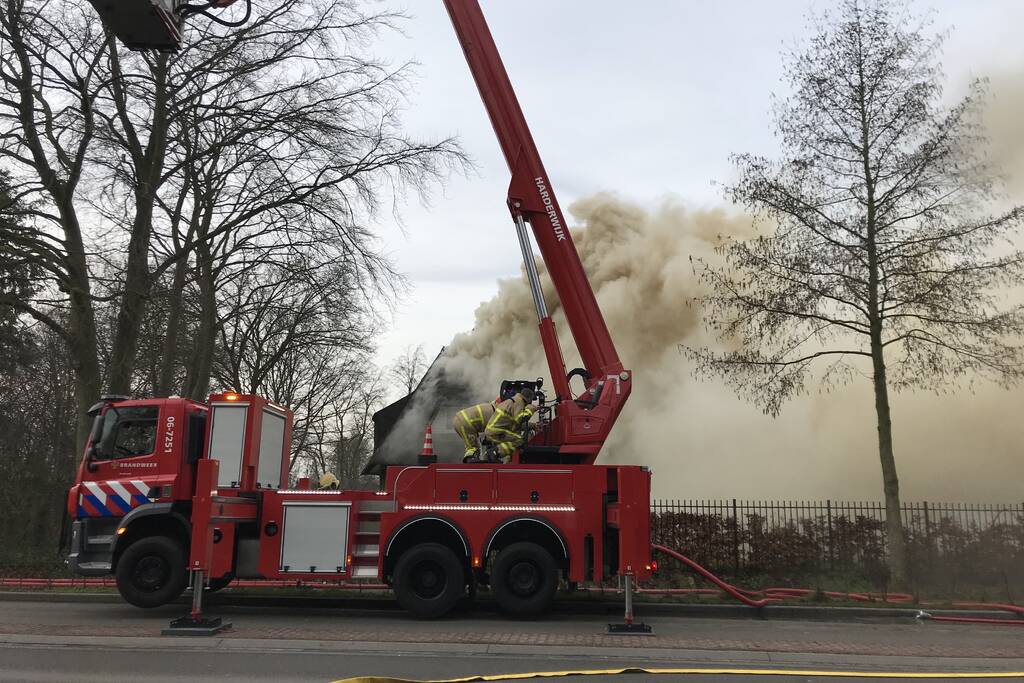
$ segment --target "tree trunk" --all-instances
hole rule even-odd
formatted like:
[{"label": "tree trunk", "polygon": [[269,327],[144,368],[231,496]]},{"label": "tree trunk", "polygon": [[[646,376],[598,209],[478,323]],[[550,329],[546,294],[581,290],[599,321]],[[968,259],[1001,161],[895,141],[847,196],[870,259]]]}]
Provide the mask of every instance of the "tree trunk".
[{"label": "tree trunk", "polygon": [[900,587],[907,579],[907,564],[905,539],[902,521],[898,479],[893,450],[891,416],[884,353],[882,304],[880,300],[880,268],[877,244],[878,225],[875,189],[876,178],[873,171],[871,138],[867,110],[867,87],[865,83],[863,55],[859,55],[858,69],[858,101],[860,117],[860,141],[866,197],[866,250],[868,271],[867,306],[879,448],[886,511],[887,559],[891,580]]},{"label": "tree trunk", "polygon": [[175,265],[172,285],[169,293],[168,314],[158,380],[154,390],[156,396],[165,396],[172,392],[175,371],[178,359],[179,327],[181,323],[183,304],[183,295],[188,267],[188,258],[181,258]]},{"label": "tree trunk", "polygon": [[[208,392],[215,340],[217,313],[215,292],[212,271],[207,263],[200,263],[197,267],[198,273],[197,282],[200,292],[200,321],[194,340],[184,388],[183,395],[194,400],[205,400]],[[202,259],[209,256],[201,246],[196,257]]]},{"label": "tree trunk", "polygon": [[64,243],[67,254],[66,260],[69,309],[66,343],[75,377],[76,420],[75,435],[76,463],[83,453],[92,425],[92,420],[85,411],[100,398],[101,389],[101,373],[98,351],[96,326],[86,254],[77,215],[74,209],[71,197],[62,193],[63,188],[55,187],[54,197],[58,203],[65,235]]},{"label": "tree trunk", "polygon": [[902,523],[898,476],[894,456],[891,418],[885,365],[882,346],[879,339],[877,345],[873,337],[872,343],[873,376],[880,462],[881,461],[886,512],[886,526],[888,553],[888,562],[894,583],[901,586],[906,582],[908,575],[905,537]]},{"label": "tree trunk", "polygon": [[879,270],[873,225],[874,221],[873,202],[868,208],[868,223],[869,227],[868,252],[869,277],[868,296],[870,340],[879,450],[883,479],[883,490],[886,510],[887,560],[892,582],[901,587],[907,579],[907,561],[904,532],[902,524],[898,477],[895,462],[892,435],[892,426],[883,343],[883,322],[879,307]]},{"label": "tree trunk", "polygon": [[75,376],[75,395],[77,406],[77,416],[75,432],[75,447],[78,457],[83,453],[92,424],[92,419],[86,413],[87,409],[100,398],[101,386],[100,369],[96,351],[96,332],[91,303],[87,297],[72,293],[71,300],[69,326],[68,349]]},{"label": "tree trunk", "polygon": [[153,67],[154,85],[154,101],[150,137],[145,150],[133,150],[137,176],[135,191],[135,217],[132,225],[125,272],[124,289],[118,314],[108,381],[111,391],[118,393],[130,393],[131,379],[135,366],[140,328],[150,291],[151,279],[148,260],[152,229],[153,210],[163,171],[168,127],[167,55],[161,55]]},{"label": "tree trunk", "polygon": [[65,219],[65,233],[70,236],[65,241],[68,252],[69,312],[67,341],[69,354],[75,377],[75,397],[77,403],[75,437],[76,453],[80,456],[84,450],[91,427],[92,420],[86,413],[87,409],[100,398],[101,386],[101,376],[97,348],[97,335],[84,249],[80,240],[76,216],[68,214]]},{"label": "tree trunk", "polygon": [[904,584],[908,576],[904,530],[902,524],[898,477],[895,462],[892,435],[892,427],[883,342],[883,321],[879,306],[879,269],[875,239],[874,224],[873,192],[869,188],[868,229],[868,260],[869,274],[868,297],[870,340],[879,450],[883,479],[883,488],[886,510],[887,560],[892,582],[899,586]]},{"label": "tree trunk", "polygon": [[[137,218],[133,227],[128,249],[128,258],[124,278],[124,289],[118,314],[109,370],[108,385],[112,393],[130,394],[132,374],[134,370],[141,324],[150,287],[150,277],[148,259],[151,225],[149,219],[141,221]],[[136,202],[136,212],[143,210],[140,202]]]}]

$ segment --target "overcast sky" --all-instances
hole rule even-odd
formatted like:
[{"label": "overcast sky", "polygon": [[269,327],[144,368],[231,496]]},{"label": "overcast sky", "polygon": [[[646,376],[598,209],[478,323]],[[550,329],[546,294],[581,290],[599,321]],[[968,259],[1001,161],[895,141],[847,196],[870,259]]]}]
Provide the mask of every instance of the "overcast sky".
[{"label": "overcast sky", "polygon": [[[769,113],[771,93],[782,91],[780,51],[806,34],[806,13],[831,6],[820,0],[726,1],[482,0],[483,8],[564,210],[579,198],[606,190],[650,206],[671,194],[699,207],[723,204],[714,182],[730,179],[729,155],[736,152],[773,153]],[[401,209],[401,223],[383,215],[377,228],[386,249],[412,285],[410,296],[399,306],[379,344],[378,361],[386,365],[406,347],[421,344],[431,357],[458,332],[472,328],[474,308],[496,292],[496,280],[519,272],[519,247],[504,202],[509,176],[441,0],[418,0],[402,4],[385,2],[411,16],[403,25],[405,35],[385,35],[375,49],[393,62],[416,60],[418,76],[405,118],[408,132],[425,137],[457,136],[478,167],[470,177],[454,177],[426,208],[411,198]],[[1024,24],[1024,0],[949,1],[913,3],[914,9],[934,8],[935,27],[952,29],[944,57],[951,96],[970,78],[1011,71],[1024,77],[1024,49],[1019,30]]]}]

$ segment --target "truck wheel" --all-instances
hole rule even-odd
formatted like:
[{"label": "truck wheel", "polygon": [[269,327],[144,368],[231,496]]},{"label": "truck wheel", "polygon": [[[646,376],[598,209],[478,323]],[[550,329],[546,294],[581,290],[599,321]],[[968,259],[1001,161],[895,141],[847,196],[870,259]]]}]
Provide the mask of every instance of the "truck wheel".
[{"label": "truck wheel", "polygon": [[558,586],[558,567],[549,552],[537,544],[526,542],[520,542],[508,546],[499,552],[491,572],[490,582],[491,588],[500,607],[507,613],[518,616],[528,616],[541,614],[549,608]]},{"label": "truck wheel", "polygon": [[397,563],[394,574],[394,588],[399,604],[418,618],[431,619],[443,616],[453,608],[464,593],[465,579],[462,563],[451,549],[438,543],[422,543],[411,548],[402,554]]},{"label": "truck wheel", "polygon": [[186,589],[187,575],[185,554],[180,544],[171,538],[163,536],[156,536],[141,539],[133,543],[122,553],[116,568],[116,581],[119,592],[128,603],[141,608],[159,607],[176,599]]}]

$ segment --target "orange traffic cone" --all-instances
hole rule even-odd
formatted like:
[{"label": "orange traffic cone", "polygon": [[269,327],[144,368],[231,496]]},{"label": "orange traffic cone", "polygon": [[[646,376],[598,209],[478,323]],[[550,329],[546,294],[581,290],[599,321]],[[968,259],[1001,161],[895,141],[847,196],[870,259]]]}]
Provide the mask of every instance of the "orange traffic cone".
[{"label": "orange traffic cone", "polygon": [[433,450],[432,437],[432,426],[429,422],[426,427],[424,442],[422,450],[418,457],[418,465],[427,465],[436,463],[436,457]]}]

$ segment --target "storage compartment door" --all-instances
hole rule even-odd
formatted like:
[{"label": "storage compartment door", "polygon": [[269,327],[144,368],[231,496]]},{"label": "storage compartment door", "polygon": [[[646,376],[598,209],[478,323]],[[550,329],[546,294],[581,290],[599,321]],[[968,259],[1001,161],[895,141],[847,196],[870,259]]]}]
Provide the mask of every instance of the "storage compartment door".
[{"label": "storage compartment door", "polygon": [[262,418],[257,476],[257,486],[265,488],[280,488],[281,468],[284,448],[285,416],[279,412],[268,409],[263,409]]},{"label": "storage compartment door", "polygon": [[347,547],[350,503],[310,502],[284,502],[284,509],[280,566],[280,572],[303,573],[338,573],[344,570]]},{"label": "storage compartment door", "polygon": [[210,458],[219,461],[218,487],[239,487],[242,479],[242,460],[248,408],[248,404],[214,404],[211,409],[212,421],[209,454]]},{"label": "storage compartment door", "polygon": [[498,500],[502,503],[550,505],[564,505],[573,503],[573,476],[571,470],[531,469],[518,469],[504,468],[497,471]]},{"label": "storage compartment door", "polygon": [[482,505],[489,505],[493,498],[493,469],[487,468],[474,469],[469,468],[447,469],[440,468],[435,470],[436,474],[435,485],[435,503]]}]

